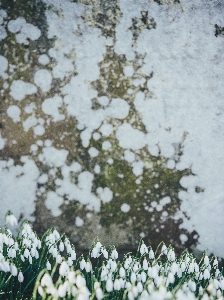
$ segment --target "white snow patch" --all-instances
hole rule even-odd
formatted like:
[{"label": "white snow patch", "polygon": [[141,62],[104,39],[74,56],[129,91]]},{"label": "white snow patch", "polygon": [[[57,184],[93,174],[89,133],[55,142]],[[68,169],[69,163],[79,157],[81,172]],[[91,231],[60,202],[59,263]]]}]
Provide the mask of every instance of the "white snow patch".
[{"label": "white snow patch", "polygon": [[124,153],[124,159],[128,162],[134,162],[135,160],[135,153],[134,153],[129,150],[125,150]]},{"label": "white snow patch", "polygon": [[34,130],[33,128],[35,135],[43,135],[45,133],[45,129],[44,126],[40,125],[36,125],[38,126],[34,127]]},{"label": "white snow patch", "polygon": [[15,123],[20,121],[20,115],[21,111],[19,107],[16,105],[12,105],[8,107],[7,112],[8,115],[13,121]]},{"label": "white snow patch", "polygon": [[126,101],[119,98],[115,98],[114,100],[113,98],[110,104],[107,109],[107,113],[110,117],[114,118],[123,119],[127,117],[129,113],[130,106],[129,105]]},{"label": "white snow patch", "polygon": [[39,56],[38,61],[39,63],[43,65],[47,65],[50,61],[49,57],[45,54],[43,54]]},{"label": "white snow patch", "polygon": [[98,102],[103,106],[107,106],[109,102],[109,100],[107,96],[102,96],[98,98]]},{"label": "white snow patch", "polygon": [[16,33],[16,40],[18,43],[28,45],[29,43],[29,39],[33,41],[38,39],[40,37],[41,33],[41,31],[35,26],[29,23],[26,23],[26,20],[22,17],[20,17],[15,20],[10,20],[8,24],[8,30],[13,33]]},{"label": "white snow patch", "polygon": [[[3,227],[3,222],[6,212],[13,209],[13,212],[18,219],[20,214],[23,211],[24,218],[29,220],[33,222],[35,218],[31,216],[35,209],[36,192],[37,184],[37,179],[39,176],[39,171],[34,161],[23,155],[20,160],[25,164],[22,166],[19,165],[15,166],[13,164],[13,160],[8,160],[9,164],[5,161],[0,161],[0,179],[1,185],[0,202],[2,208],[0,212],[0,216],[1,222],[0,227]],[[7,170],[6,165],[8,168]]]},{"label": "white snow patch", "polygon": [[130,209],[130,205],[126,204],[128,203],[123,203],[121,206],[121,211],[125,213],[127,213]]},{"label": "white snow patch", "polygon": [[128,123],[123,123],[118,129],[116,133],[116,138],[118,139],[119,143],[119,144],[122,148],[127,149],[137,150],[143,148],[145,145],[146,144],[145,135],[144,133],[137,129],[135,129]]},{"label": "white snow patch", "polygon": [[109,141],[104,141],[102,144],[102,149],[106,151],[110,149],[112,145],[111,144]]},{"label": "white snow patch", "polygon": [[31,128],[37,125],[38,121],[36,117],[32,116],[29,116],[23,123],[23,127],[25,132],[28,132],[30,128]]},{"label": "white snow patch", "polygon": [[113,125],[109,124],[104,124],[100,127],[100,131],[104,136],[108,136],[112,134],[113,132]]},{"label": "white snow patch", "polygon": [[52,146],[50,147],[44,147],[41,154],[37,157],[40,158],[42,162],[52,167],[62,167],[65,163],[67,158],[68,152],[68,151],[64,149],[58,150]]},{"label": "white snow patch", "polygon": [[137,161],[139,162],[134,162],[132,163],[133,171],[133,172],[135,175],[136,176],[142,175],[144,166],[144,162],[142,161]]},{"label": "white snow patch", "polygon": [[48,176],[48,175],[44,173],[45,174],[43,174],[39,177],[37,181],[39,184],[43,184],[47,182],[49,177]]},{"label": "white snow patch", "polygon": [[[6,72],[7,68],[8,70],[8,61],[4,56],[0,55],[0,77],[4,78],[2,79],[7,79],[8,77],[7,73]],[[0,33],[0,41],[1,39],[1,31]]]},{"label": "white snow patch", "polygon": [[10,88],[10,95],[16,100],[20,101],[24,99],[26,95],[30,95],[36,93],[37,91],[37,90],[36,86],[30,83],[25,82],[22,80],[14,80],[11,85]]},{"label": "white snow patch", "polygon": [[101,169],[99,165],[95,165],[94,170],[95,173],[98,174],[99,174]]},{"label": "white snow patch", "polygon": [[59,196],[56,192],[53,191],[49,191],[47,194],[47,196],[45,202],[46,207],[50,210],[53,216],[56,217],[60,216],[62,212],[59,208],[63,203],[64,202],[63,198]]},{"label": "white snow patch", "polygon": [[42,110],[45,114],[50,115],[53,117],[53,121],[55,122],[60,121],[65,119],[65,116],[62,114],[60,114],[58,109],[62,106],[63,102],[61,97],[57,95],[56,95],[52,98],[45,99],[43,103],[42,104]]},{"label": "white snow patch", "polygon": [[82,227],[84,224],[84,220],[78,216],[77,216],[75,220],[75,225],[78,227]]},{"label": "white snow patch", "polygon": [[131,77],[134,73],[134,68],[131,66],[125,66],[123,70],[124,71],[124,75],[127,77]]},{"label": "white snow patch", "polygon": [[2,150],[4,148],[6,140],[8,140],[6,138],[2,138],[1,133],[0,134],[0,150]]},{"label": "white snow patch", "polygon": [[89,155],[93,158],[98,156],[99,152],[95,147],[90,147],[88,151]]},{"label": "white snow patch", "polygon": [[96,189],[98,190],[96,190],[99,195],[99,196],[103,203],[107,203],[111,201],[113,198],[113,192],[107,187],[104,188],[100,187],[98,188]]},{"label": "white snow patch", "polygon": [[24,111],[28,114],[30,114],[34,112],[36,108],[37,108],[35,103],[33,102],[31,102],[31,103],[25,106]]},{"label": "white snow patch", "polygon": [[46,92],[50,90],[51,89],[52,77],[51,73],[48,70],[44,69],[40,69],[42,70],[38,70],[34,75],[34,81],[37,86],[41,88],[43,92]]}]

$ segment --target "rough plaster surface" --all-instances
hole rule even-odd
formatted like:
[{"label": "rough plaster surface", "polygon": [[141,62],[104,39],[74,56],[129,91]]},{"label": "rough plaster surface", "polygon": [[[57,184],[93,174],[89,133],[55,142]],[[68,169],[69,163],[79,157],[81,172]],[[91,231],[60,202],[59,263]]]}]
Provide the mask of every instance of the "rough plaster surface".
[{"label": "rough plaster surface", "polygon": [[20,219],[28,218],[39,233],[43,233],[49,226],[56,225],[61,232],[65,231],[78,247],[86,248],[98,234],[103,243],[132,248],[142,238],[153,246],[162,240],[181,249],[185,247],[200,251],[205,250],[223,258],[224,166],[223,148],[224,108],[223,96],[224,55],[223,48],[224,4],[220,1],[154,1],[100,0],[92,1],[44,0],[36,2],[1,0],[0,5],[0,70],[1,124],[0,147],[1,151],[0,174],[1,227],[8,208]]}]

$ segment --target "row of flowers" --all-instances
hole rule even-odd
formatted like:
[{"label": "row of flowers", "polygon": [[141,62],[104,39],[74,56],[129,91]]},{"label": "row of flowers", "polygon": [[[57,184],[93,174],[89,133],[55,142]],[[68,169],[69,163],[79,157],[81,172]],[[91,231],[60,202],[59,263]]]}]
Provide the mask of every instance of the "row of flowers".
[{"label": "row of flowers", "polygon": [[55,228],[48,230],[40,240],[27,221],[22,223],[15,239],[7,225],[17,225],[17,219],[9,212],[6,218],[6,226],[0,230],[0,298],[5,299],[76,299],[80,300],[91,299],[126,299],[130,300],[139,299],[144,300],[181,299],[200,299],[204,300],[213,299],[224,300],[224,273],[218,268],[218,259],[214,256],[208,257],[205,252],[199,263],[186,249],[177,259],[172,245],[167,247],[164,243],[159,244],[155,252],[141,240],[138,247],[136,255],[128,253],[119,261],[119,255],[115,247],[111,246],[107,250],[97,238],[93,242],[86,258],[82,255],[78,258],[74,247],[64,233],[61,236]]}]

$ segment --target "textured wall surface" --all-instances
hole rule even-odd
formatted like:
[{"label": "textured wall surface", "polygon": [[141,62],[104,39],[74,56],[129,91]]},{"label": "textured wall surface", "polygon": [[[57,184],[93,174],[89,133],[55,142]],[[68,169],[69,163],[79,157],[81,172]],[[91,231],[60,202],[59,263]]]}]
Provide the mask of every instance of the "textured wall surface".
[{"label": "textured wall surface", "polygon": [[34,229],[41,233],[54,224],[60,232],[66,232],[78,248],[87,248],[97,235],[105,245],[114,244],[119,247],[133,249],[141,236],[148,244],[155,245],[162,240],[175,246],[180,250],[186,247],[196,250],[205,250],[223,258],[224,240],[223,236],[224,220],[224,90],[223,86],[224,66],[224,5],[223,1],[193,0],[168,1],[130,0],[79,0],[75,1],[43,0],[0,0],[0,88],[1,106],[0,219],[3,227],[5,214],[9,208],[21,220],[28,218],[33,224]]}]

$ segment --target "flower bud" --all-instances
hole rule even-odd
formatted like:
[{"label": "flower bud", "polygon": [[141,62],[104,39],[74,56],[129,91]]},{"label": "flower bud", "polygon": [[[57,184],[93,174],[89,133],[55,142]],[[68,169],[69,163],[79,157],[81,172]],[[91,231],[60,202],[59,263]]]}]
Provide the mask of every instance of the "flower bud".
[{"label": "flower bud", "polygon": [[23,272],[19,272],[18,276],[18,280],[19,282],[23,282],[24,281],[24,277],[22,273]]}]

